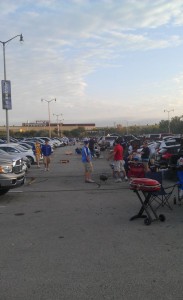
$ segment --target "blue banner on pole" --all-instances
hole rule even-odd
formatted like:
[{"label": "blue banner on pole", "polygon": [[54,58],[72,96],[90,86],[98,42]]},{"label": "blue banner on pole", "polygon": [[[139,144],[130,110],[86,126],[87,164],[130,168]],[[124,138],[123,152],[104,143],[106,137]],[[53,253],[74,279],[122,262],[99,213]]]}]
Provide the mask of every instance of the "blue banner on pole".
[{"label": "blue banner on pole", "polygon": [[1,81],[2,89],[2,108],[5,109],[9,110],[12,109],[11,94],[11,82],[8,80],[3,80]]}]

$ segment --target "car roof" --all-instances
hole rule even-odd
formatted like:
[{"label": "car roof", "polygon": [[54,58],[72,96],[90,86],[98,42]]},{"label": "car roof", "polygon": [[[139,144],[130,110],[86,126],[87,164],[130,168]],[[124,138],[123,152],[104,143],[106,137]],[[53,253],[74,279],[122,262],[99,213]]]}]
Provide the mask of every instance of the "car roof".
[{"label": "car roof", "polygon": [[181,145],[179,144],[174,144],[176,145],[165,146],[161,148],[163,149],[167,149],[176,148],[180,148]]}]

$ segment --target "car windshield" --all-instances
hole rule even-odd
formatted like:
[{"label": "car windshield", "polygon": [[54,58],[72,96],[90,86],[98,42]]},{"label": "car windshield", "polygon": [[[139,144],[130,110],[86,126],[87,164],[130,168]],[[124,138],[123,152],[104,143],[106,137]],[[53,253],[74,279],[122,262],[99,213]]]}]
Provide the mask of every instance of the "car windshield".
[{"label": "car windshield", "polygon": [[24,148],[26,147],[20,146],[16,146],[15,149],[19,150],[21,152],[27,152],[28,149]]},{"label": "car windshield", "polygon": [[19,145],[18,148],[22,149],[27,151],[29,149],[23,145]]},{"label": "car windshield", "polygon": [[8,153],[2,149],[0,149],[0,154],[3,154],[1,155],[6,154]]},{"label": "car windshield", "polygon": [[26,149],[31,149],[32,147],[31,146],[27,144],[21,143],[20,146],[22,146]]}]

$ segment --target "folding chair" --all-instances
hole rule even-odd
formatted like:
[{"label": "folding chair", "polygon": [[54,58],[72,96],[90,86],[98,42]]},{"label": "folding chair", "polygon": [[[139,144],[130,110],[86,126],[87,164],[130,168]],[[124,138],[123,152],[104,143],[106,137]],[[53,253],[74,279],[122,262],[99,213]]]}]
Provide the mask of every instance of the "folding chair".
[{"label": "folding chair", "polygon": [[177,186],[177,183],[173,185],[165,187],[163,187],[163,179],[162,172],[147,172],[145,175],[146,178],[148,178],[156,180],[161,184],[161,189],[158,191],[153,192],[152,195],[151,201],[155,200],[158,204],[158,206],[156,207],[156,211],[160,206],[167,206],[168,208],[172,210],[172,208],[169,202],[170,199],[176,186]]}]

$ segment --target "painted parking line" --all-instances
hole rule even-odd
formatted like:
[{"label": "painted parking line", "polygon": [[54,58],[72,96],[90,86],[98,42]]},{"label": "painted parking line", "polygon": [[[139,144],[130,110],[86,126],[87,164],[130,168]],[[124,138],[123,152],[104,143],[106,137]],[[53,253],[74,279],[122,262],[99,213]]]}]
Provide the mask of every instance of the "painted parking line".
[{"label": "painted parking line", "polygon": [[15,190],[17,191],[11,190],[7,193],[23,193],[23,191],[21,190],[19,191]]}]

